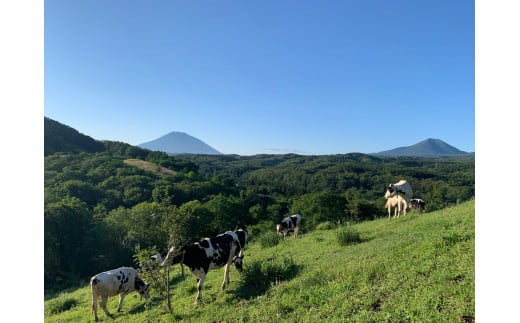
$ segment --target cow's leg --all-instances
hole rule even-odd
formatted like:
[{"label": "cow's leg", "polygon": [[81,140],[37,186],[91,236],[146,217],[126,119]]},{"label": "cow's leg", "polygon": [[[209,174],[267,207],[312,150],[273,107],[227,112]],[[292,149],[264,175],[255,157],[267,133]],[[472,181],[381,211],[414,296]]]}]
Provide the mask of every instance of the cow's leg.
[{"label": "cow's leg", "polygon": [[95,295],[93,292],[92,301],[92,307],[91,305],[93,316],[94,314],[95,321],[98,321],[97,310],[98,295]]},{"label": "cow's leg", "polygon": [[223,282],[220,288],[225,289],[229,281],[229,272],[230,262],[229,262],[225,265],[224,278]]},{"label": "cow's leg", "polygon": [[119,312],[123,309],[122,308],[123,301],[126,295],[126,293],[121,293],[119,296],[119,300],[117,308],[117,312]]},{"label": "cow's leg", "polygon": [[201,300],[202,296],[202,290],[205,277],[205,273],[203,273],[199,276],[201,277],[197,279],[197,289],[198,291],[197,296],[195,300],[195,303],[197,303]]},{"label": "cow's leg", "polygon": [[107,308],[107,304],[108,296],[106,296],[102,295],[100,305],[102,309],[103,309],[105,313],[108,317],[112,317],[112,314],[110,314]]},{"label": "cow's leg", "polygon": [[294,237],[297,238],[298,236],[299,228],[297,225],[294,229]]}]

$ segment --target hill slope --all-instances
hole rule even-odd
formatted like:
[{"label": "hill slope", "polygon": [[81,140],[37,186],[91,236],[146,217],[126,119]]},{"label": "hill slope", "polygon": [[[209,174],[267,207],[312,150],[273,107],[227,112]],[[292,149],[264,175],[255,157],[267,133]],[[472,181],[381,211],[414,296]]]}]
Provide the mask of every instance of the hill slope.
[{"label": "hill slope", "polygon": [[414,145],[403,147],[401,147],[385,151],[379,152],[373,155],[396,157],[401,156],[433,157],[431,156],[458,156],[467,155],[468,153],[460,150],[450,145],[439,139],[433,139],[429,138]]},{"label": "hill slope", "polygon": [[222,154],[202,141],[183,132],[172,132],[155,140],[154,140],[140,144],[139,147],[145,148],[154,151],[161,151],[170,154],[207,154],[209,155]]},{"label": "hill slope", "polygon": [[66,125],[60,123],[47,117],[44,117],[44,155],[46,156],[58,152],[66,152],[70,153],[83,152],[96,152],[103,151],[104,147],[103,143],[80,133],[76,130]]},{"label": "hill slope", "polygon": [[[173,321],[214,322],[265,322],[270,321],[307,322],[329,321],[340,322],[475,322],[475,200],[442,210],[423,214],[411,213],[396,220],[380,219],[350,226],[360,234],[362,243],[341,247],[336,238],[345,228],[302,233],[298,239],[288,238],[269,248],[260,246],[261,236],[251,236],[252,241],[245,250],[244,273],[240,275],[232,268],[230,274],[230,284],[225,291],[220,291],[223,269],[210,271],[204,285],[202,302],[198,305],[192,304],[196,294],[195,279],[188,271],[182,279],[179,266],[172,267],[171,280],[171,297],[173,314],[168,314],[164,293],[156,289],[152,291],[152,298],[147,303],[134,293],[126,297],[122,313],[117,313],[113,322],[169,322]],[[92,320],[89,288],[85,287],[45,301],[45,322]],[[263,291],[251,291],[244,282],[252,273],[251,269],[257,267],[267,269],[266,277],[274,282]],[[114,314],[118,297],[112,297],[107,306]],[[164,276],[155,276],[160,286]],[[107,320],[103,312],[100,319]]]}]

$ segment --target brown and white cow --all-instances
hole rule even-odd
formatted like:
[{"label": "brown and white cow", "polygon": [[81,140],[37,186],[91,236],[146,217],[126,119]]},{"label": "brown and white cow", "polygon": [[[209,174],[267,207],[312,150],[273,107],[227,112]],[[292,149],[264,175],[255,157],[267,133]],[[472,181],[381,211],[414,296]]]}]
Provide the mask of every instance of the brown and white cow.
[{"label": "brown and white cow", "polygon": [[179,248],[173,247],[170,248],[161,266],[176,264],[183,264],[187,266],[192,274],[197,278],[197,286],[198,292],[195,301],[198,302],[202,297],[202,290],[204,281],[206,276],[210,270],[220,268],[225,266],[224,279],[221,287],[224,290],[229,281],[229,268],[231,263],[234,263],[237,270],[241,273],[243,262],[243,250],[247,242],[247,231],[243,229],[239,229],[235,231],[228,231],[215,237],[203,239],[190,245],[186,245]]},{"label": "brown and white cow", "polygon": [[90,278],[90,283],[92,294],[92,310],[95,320],[98,321],[97,308],[98,302],[98,298],[101,297],[100,305],[108,317],[112,317],[106,306],[108,298],[119,294],[119,302],[117,308],[117,312],[121,312],[123,301],[126,295],[136,290],[140,295],[146,299],[149,299],[149,285],[140,279],[136,270],[130,267],[122,267],[120,268],[102,272]]},{"label": "brown and white cow", "polygon": [[281,235],[285,238],[288,234],[290,231],[294,231],[294,237],[298,237],[299,229],[301,221],[301,215],[299,214],[295,214],[286,218],[280,223],[276,225],[276,229],[277,233]]}]

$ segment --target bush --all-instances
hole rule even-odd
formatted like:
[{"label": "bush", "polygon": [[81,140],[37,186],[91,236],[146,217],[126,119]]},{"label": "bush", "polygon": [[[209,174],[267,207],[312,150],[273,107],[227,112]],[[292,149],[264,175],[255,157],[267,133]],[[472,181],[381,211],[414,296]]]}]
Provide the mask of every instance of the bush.
[{"label": "bush", "polygon": [[280,239],[279,235],[275,232],[271,232],[266,232],[260,236],[260,243],[263,248],[267,248],[275,246],[279,243]]},{"label": "bush", "polygon": [[292,258],[280,257],[275,255],[269,258],[254,262],[247,266],[240,277],[240,285],[238,291],[243,296],[253,296],[265,293],[271,285],[275,285],[285,280],[289,280],[296,275],[298,271],[298,267]]},{"label": "bush", "polygon": [[343,246],[348,245],[349,245],[361,242],[361,238],[359,233],[357,230],[350,226],[346,226],[341,228],[336,232],[336,237],[339,244]]},{"label": "bush", "polygon": [[337,227],[335,224],[329,221],[325,221],[327,222],[323,222],[317,225],[316,229],[319,230],[331,230]]},{"label": "bush", "polygon": [[275,228],[275,226],[272,222],[266,221],[267,222],[262,222],[255,225],[251,225],[247,227],[248,237],[248,241],[251,242],[255,241],[261,237],[264,233],[273,232]]},{"label": "bush", "polygon": [[52,315],[60,313],[66,311],[70,309],[78,304],[77,300],[73,298],[67,298],[63,299],[59,298],[54,301],[50,302],[48,302],[47,307],[45,311],[49,314]]}]

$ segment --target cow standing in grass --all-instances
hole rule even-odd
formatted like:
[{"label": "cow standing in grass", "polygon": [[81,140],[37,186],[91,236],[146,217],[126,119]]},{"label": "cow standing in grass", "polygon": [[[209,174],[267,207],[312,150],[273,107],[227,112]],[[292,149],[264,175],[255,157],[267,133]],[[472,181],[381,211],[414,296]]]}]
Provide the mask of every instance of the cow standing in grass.
[{"label": "cow standing in grass", "polygon": [[301,215],[299,214],[295,214],[286,218],[280,223],[276,225],[276,229],[277,233],[281,235],[285,238],[288,234],[290,231],[294,231],[294,237],[298,237],[299,229],[301,221]]},{"label": "cow standing in grass", "polygon": [[422,199],[415,198],[410,200],[411,205],[410,205],[412,210],[415,210],[421,212],[425,210],[425,201]]},{"label": "cow standing in grass", "polygon": [[[392,206],[397,204],[397,217],[399,217],[402,211],[406,216],[407,208],[411,205],[410,200],[413,194],[412,188],[409,183],[405,180],[401,180],[397,183],[393,184],[389,184],[387,188],[384,196],[387,201],[385,206],[389,211],[389,217],[390,215],[390,211]],[[392,201],[388,201],[391,198],[397,198],[395,197],[404,199],[404,202],[397,200]],[[394,218],[396,217],[394,214]]]},{"label": "cow standing in grass", "polygon": [[388,214],[389,220],[391,217],[391,213],[392,207],[394,210],[394,218],[399,217],[400,215],[400,210],[404,210],[404,214],[402,215],[406,215],[406,211],[408,207],[408,205],[406,201],[402,196],[398,195],[395,196],[391,197],[390,196],[387,200],[385,206],[388,210]]},{"label": "cow standing in grass", "polygon": [[179,248],[173,247],[170,248],[161,266],[176,264],[180,263],[186,265],[197,279],[197,288],[198,292],[195,301],[201,301],[203,284],[206,276],[210,270],[220,268],[225,266],[224,279],[221,287],[224,289],[229,282],[229,268],[232,262],[240,273],[242,271],[243,251],[247,241],[247,233],[243,228],[235,231],[228,231],[215,237],[203,239],[191,245],[186,245]]},{"label": "cow standing in grass", "polygon": [[117,312],[121,312],[123,301],[126,295],[136,290],[140,295],[146,299],[149,299],[149,285],[140,279],[136,270],[130,267],[122,267],[120,268],[102,272],[90,278],[90,283],[92,294],[92,310],[95,320],[98,321],[97,308],[98,302],[98,298],[101,297],[100,305],[108,317],[112,317],[106,306],[108,298],[119,294],[119,302],[117,308]]}]

